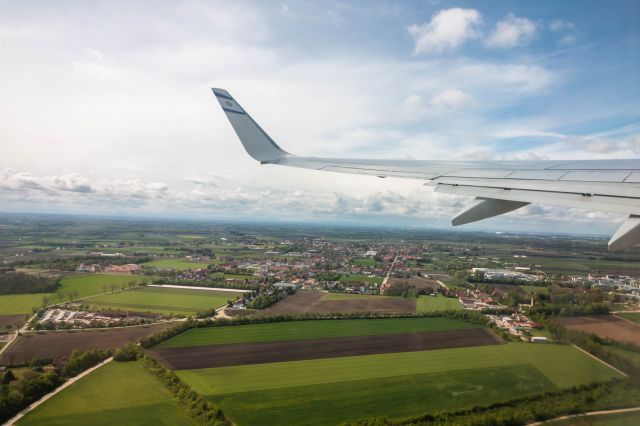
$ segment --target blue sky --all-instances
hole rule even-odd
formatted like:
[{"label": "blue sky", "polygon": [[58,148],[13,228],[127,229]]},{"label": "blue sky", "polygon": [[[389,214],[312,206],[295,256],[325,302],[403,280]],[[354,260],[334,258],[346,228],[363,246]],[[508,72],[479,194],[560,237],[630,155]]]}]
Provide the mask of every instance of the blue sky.
[{"label": "blue sky", "polygon": [[[435,194],[416,181],[384,180],[260,166],[246,156],[208,89],[213,86],[227,88],[279,144],[292,153],[330,156],[431,159],[513,159],[636,158],[640,153],[640,3],[632,1],[565,1],[505,2],[412,1],[408,2],[341,1],[222,1],[150,2],[100,1],[29,2],[0,0],[0,88],[3,94],[0,112],[8,124],[0,127],[0,193],[1,211],[65,212],[209,218],[247,218],[447,226],[451,216],[468,204],[469,199]],[[622,216],[544,206],[531,206],[509,215],[472,225],[476,229],[549,230],[612,232]]]}]

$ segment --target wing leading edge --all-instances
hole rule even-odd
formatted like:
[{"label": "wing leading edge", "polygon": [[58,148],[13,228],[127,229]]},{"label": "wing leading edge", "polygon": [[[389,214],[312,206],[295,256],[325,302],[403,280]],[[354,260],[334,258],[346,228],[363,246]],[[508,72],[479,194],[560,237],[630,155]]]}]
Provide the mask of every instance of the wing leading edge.
[{"label": "wing leading edge", "polygon": [[477,202],[454,217],[451,223],[455,226],[492,217],[518,209],[530,203],[537,203],[625,214],[629,216],[608,243],[611,251],[629,248],[640,243],[640,159],[560,161],[435,161],[342,159],[295,156],[280,148],[271,138],[246,112],[226,90],[214,88],[213,92],[248,154],[263,164],[271,164],[342,173],[423,180],[438,192],[476,197]]}]

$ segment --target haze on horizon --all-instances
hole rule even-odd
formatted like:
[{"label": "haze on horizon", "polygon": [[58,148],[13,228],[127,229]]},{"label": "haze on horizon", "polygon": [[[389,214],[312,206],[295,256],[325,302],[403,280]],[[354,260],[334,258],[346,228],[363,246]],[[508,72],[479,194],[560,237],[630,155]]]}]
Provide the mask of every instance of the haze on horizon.
[{"label": "haze on horizon", "polygon": [[[204,218],[281,219],[448,228],[450,219],[471,200],[433,193],[418,182],[258,166],[244,151],[208,89],[213,86],[227,88],[283,148],[298,154],[351,157],[437,159],[557,159],[634,158],[640,154],[640,85],[637,78],[640,61],[640,5],[633,1],[589,2],[588,8],[582,1],[521,3],[503,2],[300,2],[296,1],[184,2],[35,2],[0,1],[0,85],[3,95],[0,113],[7,125],[0,127],[0,211],[49,212]],[[533,205],[508,215],[472,225],[466,229],[611,233],[623,216]]]}]

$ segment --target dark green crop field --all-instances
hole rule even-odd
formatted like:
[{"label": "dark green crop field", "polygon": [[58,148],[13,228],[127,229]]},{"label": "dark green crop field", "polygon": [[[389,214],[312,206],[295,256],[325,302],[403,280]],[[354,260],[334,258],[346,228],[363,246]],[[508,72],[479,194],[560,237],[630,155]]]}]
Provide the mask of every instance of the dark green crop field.
[{"label": "dark green crop field", "polygon": [[257,324],[226,327],[195,328],[162,343],[159,347],[178,347],[219,344],[298,340],[354,336],[434,331],[460,330],[480,327],[477,325],[447,318],[436,317],[432,318],[396,318],[374,319],[330,320],[291,321],[287,322]]},{"label": "dark green crop field", "polygon": [[177,371],[175,372],[197,392],[220,405],[231,420],[240,425],[267,424],[333,424],[366,416],[380,415],[401,416],[416,415],[448,408],[468,407],[511,399],[516,395],[526,395],[611,379],[619,376],[615,371],[569,345],[510,343],[503,345],[348,357]]}]

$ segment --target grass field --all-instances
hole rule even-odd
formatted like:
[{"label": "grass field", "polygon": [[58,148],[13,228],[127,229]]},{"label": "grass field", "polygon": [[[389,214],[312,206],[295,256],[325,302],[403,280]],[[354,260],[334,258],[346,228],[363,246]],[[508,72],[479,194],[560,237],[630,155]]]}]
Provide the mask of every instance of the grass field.
[{"label": "grass field", "polygon": [[358,258],[352,260],[352,264],[364,267],[374,267],[376,263],[375,259],[371,258]]},{"label": "grass field", "polygon": [[397,333],[456,330],[480,327],[477,325],[452,319],[436,317],[437,318],[402,318],[338,320],[322,320],[294,321],[275,323],[268,323],[226,327],[195,328],[161,343],[159,347],[174,347],[218,344],[297,340],[369,335],[379,335]]},{"label": "grass field", "polygon": [[169,268],[180,271],[190,269],[196,269],[205,268],[210,264],[205,262],[192,261],[185,259],[164,259],[162,260],[157,260],[149,262],[143,263],[142,266],[153,267],[163,269],[169,269]]},{"label": "grass field", "polygon": [[43,297],[51,295],[48,293],[35,293],[33,294],[14,294],[0,295],[0,315],[25,314],[30,314],[33,312],[33,308],[41,307],[43,302]]},{"label": "grass field", "polygon": [[136,362],[119,363],[111,362],[85,377],[53,397],[29,413],[17,424],[21,426],[92,425],[195,425],[184,411],[176,405],[175,399],[161,383]]},{"label": "grass field", "polygon": [[532,293],[537,294],[543,294],[548,295],[549,293],[549,287],[539,286],[523,285],[517,286],[522,289],[524,292],[528,294],[528,295]]},{"label": "grass field", "polygon": [[371,276],[360,274],[352,274],[350,275],[343,275],[339,278],[341,282],[357,282],[376,283],[381,284],[384,278],[377,276]]},{"label": "grass field", "polygon": [[547,423],[551,426],[635,426],[640,424],[640,412],[632,412],[630,413],[609,414],[603,415],[581,416],[559,421],[551,422]]},{"label": "grass field", "polygon": [[465,289],[469,287],[468,286],[464,280],[462,280],[454,278],[455,279],[441,281],[450,289],[453,290],[461,289]]},{"label": "grass field", "polygon": [[245,280],[249,280],[253,278],[253,276],[249,275],[234,274],[230,274],[221,272],[217,272],[209,275],[212,277],[214,277],[228,279]]},{"label": "grass field", "polygon": [[614,371],[569,345],[535,345],[523,343],[511,343],[504,345],[348,357],[179,371],[175,372],[197,392],[218,403],[236,424],[299,424],[314,421],[318,424],[332,424],[364,416],[382,415],[399,416],[413,415],[450,408],[459,408],[511,399],[515,393],[519,396],[611,379],[619,376]]},{"label": "grass field", "polygon": [[640,312],[634,312],[632,313],[628,312],[626,313],[617,313],[616,316],[620,317],[633,322],[640,324]]},{"label": "grass field", "polygon": [[434,296],[420,296],[417,301],[417,305],[416,307],[417,313],[421,313],[441,311],[450,310],[462,310],[462,305],[458,299],[446,297],[441,295]]},{"label": "grass field", "polygon": [[239,293],[193,289],[183,289],[148,287],[141,287],[135,289],[101,295],[85,300],[84,303],[99,308],[107,308],[146,312],[154,312],[162,314],[174,314],[191,315],[199,311],[220,307],[226,304],[228,300],[237,298]]},{"label": "grass field", "polygon": [[[99,294],[103,294],[104,290],[103,286],[107,285],[107,289],[111,284],[116,284],[119,289],[123,284],[126,285],[131,281],[139,282],[151,282],[151,277],[147,277],[127,275],[91,274],[86,274],[63,278],[61,282],[61,287],[56,293],[66,299],[66,294],[70,292],[77,291],[77,297],[82,298]],[[51,302],[57,302],[55,300]]]}]

